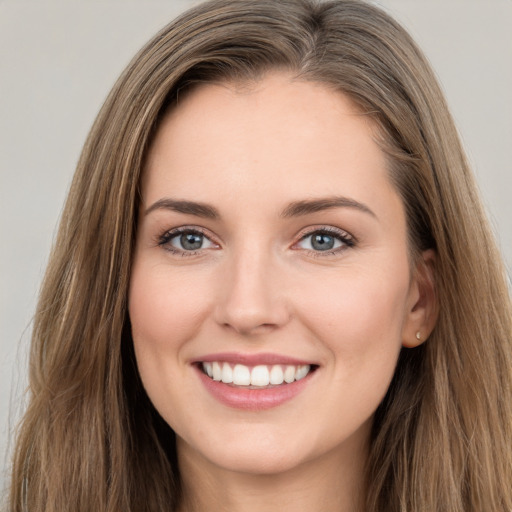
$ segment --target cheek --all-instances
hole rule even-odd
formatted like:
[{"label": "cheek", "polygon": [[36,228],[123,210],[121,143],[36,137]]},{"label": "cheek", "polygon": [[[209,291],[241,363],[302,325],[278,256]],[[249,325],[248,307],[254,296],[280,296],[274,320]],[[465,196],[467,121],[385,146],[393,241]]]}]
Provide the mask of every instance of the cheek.
[{"label": "cheek", "polygon": [[302,321],[328,349],[338,368],[344,368],[338,373],[343,378],[383,379],[383,382],[388,382],[394,371],[402,340],[401,333],[406,310],[406,303],[409,281],[407,272],[392,274],[383,269],[381,272],[375,268],[370,271],[366,268],[360,270],[352,268],[346,273],[340,272],[338,276],[325,281],[330,283],[328,291],[320,284],[309,283],[309,294],[302,294],[300,309],[303,313]]},{"label": "cheek", "polygon": [[[132,271],[128,306],[137,367],[145,389],[153,404],[170,425],[173,418],[173,405],[183,400],[188,403],[194,400],[194,396],[189,396],[190,390],[183,386],[187,377],[187,367],[184,346],[195,337],[204,319],[208,306],[204,277],[191,281],[190,277],[178,272],[170,272],[168,265],[136,258]],[[200,281],[204,285],[199,289]]]},{"label": "cheek", "polygon": [[355,271],[351,268],[348,272],[322,280],[313,281],[308,283],[308,293],[296,294],[303,304],[301,309],[310,311],[318,324],[323,324],[330,329],[338,329],[344,331],[354,325],[363,324],[369,328],[372,326],[385,328],[393,324],[402,323],[408,288],[408,280],[402,276],[397,277],[387,276],[382,272]]},{"label": "cheek", "polygon": [[132,274],[129,297],[129,311],[134,341],[137,345],[144,345],[154,351],[167,351],[171,347],[177,348],[188,339],[192,338],[202,319],[208,306],[206,301],[208,296],[204,289],[205,282],[200,289],[198,280],[191,281],[189,277],[176,272],[171,275],[165,265],[152,267],[142,264],[135,264]]},{"label": "cheek", "polygon": [[373,273],[365,276],[352,273],[352,277],[343,279],[343,285],[334,286],[328,294],[317,289],[301,307],[305,313],[304,322],[328,351],[333,364],[326,366],[331,392],[322,397],[324,410],[329,410],[335,425],[347,425],[347,429],[356,429],[362,421],[370,418],[384,397],[394,374],[401,347],[401,332],[404,315],[408,283],[406,279],[396,279],[381,278]]}]

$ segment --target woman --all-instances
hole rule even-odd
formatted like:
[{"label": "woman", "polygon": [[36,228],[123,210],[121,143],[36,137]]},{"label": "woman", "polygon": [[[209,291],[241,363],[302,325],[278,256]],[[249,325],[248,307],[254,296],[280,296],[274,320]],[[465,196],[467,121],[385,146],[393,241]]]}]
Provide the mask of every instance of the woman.
[{"label": "woman", "polygon": [[263,509],[396,511],[507,511],[512,508],[511,309],[503,269],[445,101],[424,57],[401,27],[375,7],[353,0],[326,2],[222,0],[199,5],[163,30],[135,57],[110,94],[88,138],[74,179],[43,288],[34,328],[31,368],[31,401],[20,431],[11,487],[11,510],[258,510]]}]

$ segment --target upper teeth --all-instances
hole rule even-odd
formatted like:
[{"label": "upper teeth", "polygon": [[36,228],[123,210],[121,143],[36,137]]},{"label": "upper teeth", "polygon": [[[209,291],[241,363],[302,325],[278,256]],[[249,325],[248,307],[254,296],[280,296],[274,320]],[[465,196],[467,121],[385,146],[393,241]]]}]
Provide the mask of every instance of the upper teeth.
[{"label": "upper teeth", "polygon": [[231,365],[225,362],[202,362],[203,371],[214,380],[229,384],[229,383],[240,386],[258,386],[279,385],[284,383],[291,383],[296,380],[300,380],[306,376],[310,370],[310,365],[259,365],[250,367],[240,364]]}]

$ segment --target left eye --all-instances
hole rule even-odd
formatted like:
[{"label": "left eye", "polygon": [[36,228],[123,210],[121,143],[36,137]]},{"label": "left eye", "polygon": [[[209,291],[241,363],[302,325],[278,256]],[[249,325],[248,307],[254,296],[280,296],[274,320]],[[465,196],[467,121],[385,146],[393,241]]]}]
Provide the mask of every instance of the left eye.
[{"label": "left eye", "polygon": [[213,242],[207,238],[204,234],[194,231],[186,231],[169,236],[166,243],[173,248],[182,251],[195,251],[210,248],[214,246]]},{"label": "left eye", "polygon": [[348,240],[345,240],[342,236],[322,231],[316,231],[305,236],[298,242],[297,246],[302,249],[322,252],[323,251],[328,251],[335,250],[345,245],[350,245]]}]

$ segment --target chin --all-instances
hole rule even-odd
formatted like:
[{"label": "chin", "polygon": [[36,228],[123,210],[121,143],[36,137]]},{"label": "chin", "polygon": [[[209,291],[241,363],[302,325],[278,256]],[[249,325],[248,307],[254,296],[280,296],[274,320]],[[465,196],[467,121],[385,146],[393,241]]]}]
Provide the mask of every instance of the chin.
[{"label": "chin", "polygon": [[261,476],[282,474],[290,471],[301,465],[302,461],[300,457],[285,453],[281,453],[274,451],[274,453],[268,453],[257,450],[248,450],[247,453],[233,453],[217,456],[212,462],[221,467],[225,470],[242,474],[261,475]]},{"label": "chin", "polygon": [[283,438],[277,439],[271,435],[245,436],[240,434],[227,443],[222,441],[205,443],[204,446],[198,445],[193,446],[183,441],[178,441],[178,450],[181,458],[190,456],[195,457],[194,452],[199,454],[203,460],[207,460],[210,464],[229,472],[256,475],[274,475],[292,470],[308,459],[308,449],[301,443],[294,441],[283,442]]}]

